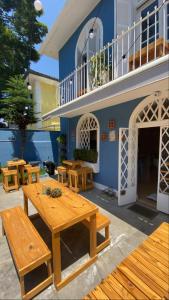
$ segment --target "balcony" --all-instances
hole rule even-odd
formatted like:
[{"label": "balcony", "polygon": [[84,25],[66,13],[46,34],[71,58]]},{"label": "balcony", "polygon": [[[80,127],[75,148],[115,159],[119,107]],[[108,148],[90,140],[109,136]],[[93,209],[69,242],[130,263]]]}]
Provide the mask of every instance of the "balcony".
[{"label": "balcony", "polygon": [[148,13],[145,17],[136,22],[125,32],[124,32],[110,43],[109,43],[94,56],[90,58],[87,62],[77,68],[67,77],[60,83],[60,108],[66,106],[70,103],[89,95],[92,91],[96,92],[103,87],[103,88],[130,73],[141,70],[145,65],[152,66],[152,63],[169,54],[169,0],[166,0],[160,7],[156,7],[152,13]]}]

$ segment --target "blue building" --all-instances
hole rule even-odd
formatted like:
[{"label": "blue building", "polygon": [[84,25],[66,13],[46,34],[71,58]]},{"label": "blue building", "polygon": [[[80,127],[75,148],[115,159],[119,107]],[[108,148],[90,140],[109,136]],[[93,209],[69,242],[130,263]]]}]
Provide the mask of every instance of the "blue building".
[{"label": "blue building", "polygon": [[84,163],[93,167],[95,175],[95,186],[101,189],[109,187],[117,193],[119,206],[137,201],[141,201],[169,214],[169,97],[168,86],[169,74],[168,70],[169,48],[169,1],[153,0],[68,0],[41,47],[41,53],[59,60],[60,72],[60,106],[44,116],[44,119],[50,116],[62,117],[62,132],[66,133],[68,141],[68,158],[73,158],[74,149],[84,149],[97,151],[98,156],[97,161]]}]

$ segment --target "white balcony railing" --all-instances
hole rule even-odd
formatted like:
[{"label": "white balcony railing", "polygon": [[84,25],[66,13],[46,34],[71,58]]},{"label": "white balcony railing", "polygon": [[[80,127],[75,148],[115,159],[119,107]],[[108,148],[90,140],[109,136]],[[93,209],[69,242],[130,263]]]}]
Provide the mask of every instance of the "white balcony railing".
[{"label": "white balcony railing", "polygon": [[147,13],[147,16],[134,23],[126,32],[122,32],[121,35],[108,44],[85,63],[77,68],[67,77],[60,83],[60,106],[64,105],[91,91],[96,89],[140,67],[169,53],[169,0],[163,1],[163,3],[160,7],[156,7],[152,13]]}]

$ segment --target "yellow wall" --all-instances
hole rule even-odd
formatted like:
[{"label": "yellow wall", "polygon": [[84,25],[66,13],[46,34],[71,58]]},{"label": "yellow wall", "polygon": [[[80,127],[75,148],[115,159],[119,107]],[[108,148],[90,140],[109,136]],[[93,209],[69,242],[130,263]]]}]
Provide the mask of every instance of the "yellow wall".
[{"label": "yellow wall", "polygon": [[58,104],[58,94],[56,86],[47,84],[45,83],[40,82],[41,92],[41,103],[42,115],[43,115],[52,110],[56,108]]},{"label": "yellow wall", "polygon": [[[40,84],[41,96],[41,116],[42,116],[47,113],[56,108],[58,104],[58,100],[59,94],[58,90],[57,85],[51,85],[40,81],[39,84]],[[37,129],[52,130],[56,131],[60,130],[60,122],[59,118],[53,118],[43,121],[42,122],[42,128],[37,128],[37,124],[33,124],[32,126],[29,126],[29,129],[33,129],[31,130]],[[36,98],[34,91],[34,84],[33,87],[34,100],[36,103]]]}]

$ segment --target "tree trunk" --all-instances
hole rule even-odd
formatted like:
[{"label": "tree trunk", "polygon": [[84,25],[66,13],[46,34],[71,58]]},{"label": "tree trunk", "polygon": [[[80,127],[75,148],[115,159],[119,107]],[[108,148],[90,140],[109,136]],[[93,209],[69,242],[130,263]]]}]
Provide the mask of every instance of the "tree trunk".
[{"label": "tree trunk", "polygon": [[20,146],[21,144],[20,149],[20,156],[23,160],[24,158],[24,153],[26,141],[26,129],[20,129],[21,142]]}]

